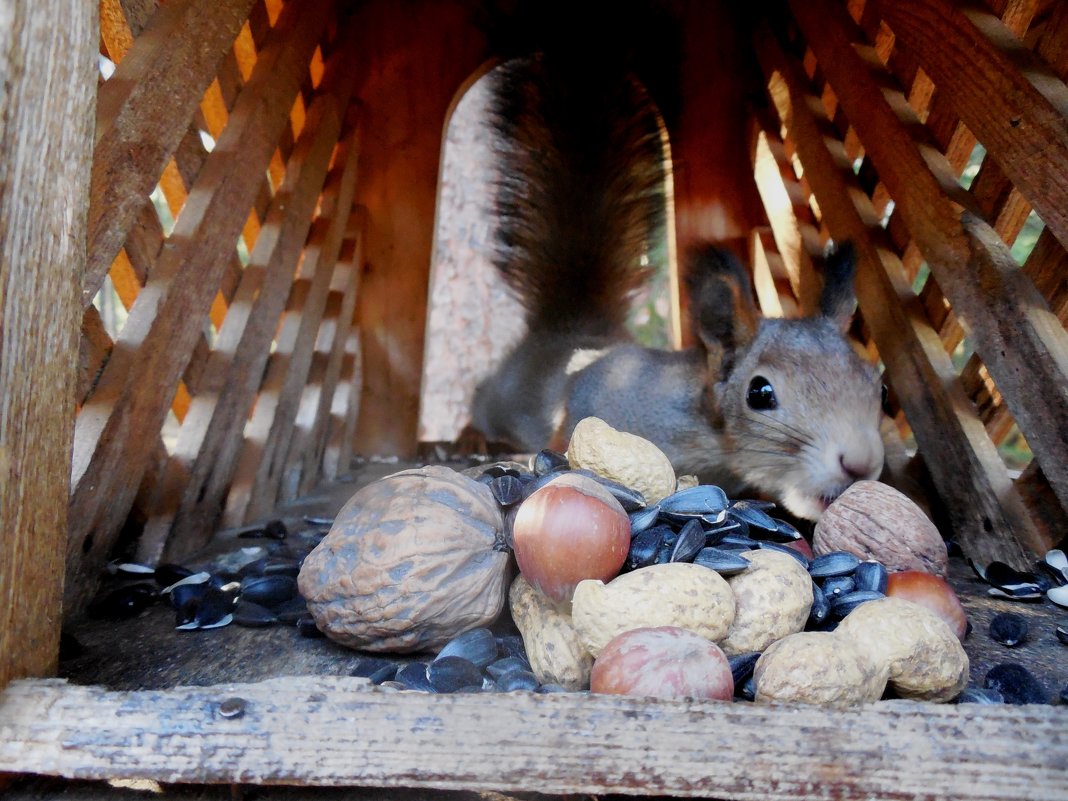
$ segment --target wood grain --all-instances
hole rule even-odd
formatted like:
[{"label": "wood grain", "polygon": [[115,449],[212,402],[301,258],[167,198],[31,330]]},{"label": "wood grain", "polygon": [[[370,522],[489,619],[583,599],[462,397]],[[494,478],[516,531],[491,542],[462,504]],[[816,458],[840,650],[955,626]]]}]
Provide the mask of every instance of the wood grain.
[{"label": "wood grain", "polygon": [[287,6],[257,62],[252,78],[244,87],[226,127],[200,173],[150,280],[141,291],[92,398],[83,406],[76,425],[72,476],[71,523],[68,550],[66,608],[78,608],[93,590],[95,580],[132,503],[150,452],[144,444],[159,433],[182,371],[188,361],[230,259],[230,255],[259,188],[314,49],[334,6],[326,2],[307,7]]},{"label": "wood grain", "polygon": [[[252,684],[178,688],[166,691],[116,692],[46,680],[15,681],[0,697],[0,770],[80,778],[147,778],[162,782],[376,786],[582,794],[613,793],[742,799],[926,798],[1015,799],[1022,796],[1057,799],[1068,794],[1068,742],[1060,735],[1067,720],[1064,708],[924,704],[896,700],[839,712],[797,705],[755,705],[590,695],[517,693],[445,696],[375,690],[362,679],[307,675]],[[218,710],[226,699],[240,699],[243,714],[225,719]]]},{"label": "wood grain", "polygon": [[1043,63],[1022,45],[999,19],[976,3],[957,7],[949,0],[920,0],[906,4],[882,1],[877,3],[887,23],[894,31],[899,46],[910,50],[936,85],[943,100],[984,146],[1033,206],[1063,246],[1068,247],[1068,101],[1068,88]]},{"label": "wood grain", "polygon": [[[1006,247],[990,226],[957,202],[954,176],[943,155],[915,141],[911,132],[918,124],[907,103],[866,46],[855,44],[855,28],[843,11],[825,0],[791,4],[798,23],[879,173],[894,198],[912,236],[926,256],[938,283],[971,333],[977,348],[1059,497],[1068,501],[1068,336],[1030,280],[1020,272]],[[1041,387],[1054,402],[1035,403],[1035,387]]]},{"label": "wood grain", "polygon": [[1014,493],[1007,472],[956,378],[956,371],[908,284],[902,265],[889,247],[870,200],[857,183],[839,141],[826,135],[831,122],[820,115],[798,67],[787,58],[766,27],[756,36],[756,48],[768,78],[772,100],[795,146],[823,214],[823,221],[836,239],[852,239],[858,254],[858,302],[886,367],[887,377],[904,409],[922,453],[935,455],[927,461],[937,490],[963,547],[973,558],[984,563],[997,559],[1023,568],[1030,562],[1021,546],[1036,548],[1039,538],[1019,497]]},{"label": "wood grain", "polygon": [[180,142],[188,122],[216,72],[218,65],[247,16],[253,0],[183,0],[167,3],[152,19],[150,25],[132,44],[112,76],[99,90],[96,141],[92,166],[89,247],[82,288],[83,307],[91,303],[136,216]]},{"label": "wood grain", "polygon": [[0,213],[0,688],[15,676],[46,675],[55,670],[60,630],[67,487],[77,378],[80,309],[78,272],[85,253],[94,102],[96,91],[95,56],[100,29],[97,3],[70,4],[62,0],[13,0],[0,9]]}]

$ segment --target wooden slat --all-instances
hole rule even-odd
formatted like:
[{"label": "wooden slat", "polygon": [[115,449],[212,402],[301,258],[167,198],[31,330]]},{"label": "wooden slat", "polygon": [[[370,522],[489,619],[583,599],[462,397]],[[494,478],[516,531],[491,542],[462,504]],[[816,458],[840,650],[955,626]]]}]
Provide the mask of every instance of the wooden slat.
[{"label": "wooden slat", "polygon": [[78,379],[76,394],[76,404],[82,404],[95,387],[101,371],[109,356],[113,343],[95,306],[90,306],[83,315],[79,352]]},{"label": "wooden slat", "polygon": [[1039,540],[994,448],[960,386],[954,368],[935,331],[927,323],[896,256],[886,245],[879,219],[840,151],[837,159],[829,148],[841,149],[841,142],[826,135],[831,122],[817,116],[808,88],[766,28],[757,35],[756,48],[769,83],[773,101],[797,149],[833,237],[854,242],[858,255],[857,295],[860,307],[884,362],[890,382],[907,415],[922,453],[932,455],[927,460],[934,482],[954,528],[968,554],[984,563],[997,559],[1021,566],[1030,563],[1019,543],[1032,547]]},{"label": "wooden slat", "polygon": [[247,14],[253,0],[183,0],[166,4],[153,18],[151,26],[136,40],[110,80],[101,87],[98,100],[97,128],[91,181],[90,238],[82,292],[83,306],[91,302],[136,215],[178,145],[187,123]]},{"label": "wooden slat", "polygon": [[766,317],[783,317],[783,306],[775,280],[772,264],[775,260],[782,260],[777,251],[773,235],[769,227],[760,227],[753,230],[750,236],[750,257],[749,262],[751,266],[754,292],[761,313]]},{"label": "wooden slat", "polygon": [[269,513],[276,500],[302,390],[306,383],[318,330],[352,206],[356,182],[359,151],[357,138],[352,134],[340,149],[324,194],[323,211],[314,224],[305,249],[300,276],[294,283],[252,415],[245,429],[245,439],[228,493],[224,520],[231,525]]},{"label": "wooden slat", "polygon": [[323,475],[323,454],[326,446],[332,403],[338,384],[354,312],[359,280],[359,267],[361,259],[360,243],[362,216],[358,212],[350,216],[348,227],[349,233],[342,247],[338,265],[335,269],[335,286],[340,286],[340,300],[329,350],[323,354],[322,375],[319,392],[312,413],[312,423],[305,435],[294,439],[290,446],[289,462],[299,462],[300,481],[297,488],[299,493],[309,493]]},{"label": "wooden slat", "polygon": [[79,287],[76,278],[85,249],[94,100],[97,82],[95,66],[100,24],[96,2],[71,5],[64,0],[15,0],[4,4],[0,29],[0,203],[0,688],[15,676],[46,675],[55,670],[60,632],[64,543],[67,521],[65,501],[78,367]]},{"label": "wooden slat", "polygon": [[[1023,272],[1030,278],[1049,303],[1051,310],[1063,325],[1068,325],[1068,255],[1048,230],[1043,230],[1034,248],[1022,267]],[[1008,409],[1000,400],[999,392],[999,402],[987,408],[983,418],[995,442],[999,442],[997,435],[1005,436],[1013,420]],[[982,363],[978,356],[973,354],[960,374],[964,382],[979,385]]]},{"label": "wooden slat", "polygon": [[808,197],[798,180],[786,156],[782,140],[766,125],[756,132],[751,150],[754,178],[774,236],[776,245],[803,315],[811,315],[818,311],[821,282],[813,263],[822,253],[819,231],[808,205]]},{"label": "wooden slat", "polygon": [[346,340],[338,383],[331,402],[330,417],[323,457],[323,478],[331,482],[348,473],[353,455],[353,445],[359,409],[362,380],[360,331],[353,325]]},{"label": "wooden slat", "polygon": [[894,29],[899,46],[909,48],[923,64],[945,100],[985,147],[1062,243],[1068,247],[1068,113],[1068,87],[1051,74],[1047,66],[1025,49],[999,19],[978,6],[966,6],[956,9],[950,0],[918,0],[908,3],[878,2],[887,23]]},{"label": "wooden slat", "polygon": [[[264,229],[253,251],[200,382],[200,389],[179,432],[178,440],[138,546],[138,558],[153,564],[161,559],[166,549],[170,558],[179,558],[203,546],[211,535],[212,524],[221,506],[222,496],[209,490],[210,479],[226,487],[232,472],[235,454],[270,352],[270,345],[327,172],[328,165],[340,132],[340,105],[346,101],[352,85],[350,80],[340,87],[331,82],[312,106],[313,125],[297,145],[286,169],[286,177],[266,218]],[[336,65],[340,77],[346,72],[340,65]]]},{"label": "wooden slat", "polygon": [[[1006,246],[987,224],[955,202],[955,194],[945,191],[945,178],[953,176],[943,156],[918,147],[909,130],[917,123],[901,94],[885,84],[889,77],[874,65],[868,48],[856,44],[853,22],[828,0],[815,0],[811,3],[791,2],[800,27],[838,93],[839,99],[857,130],[917,244],[921,247],[938,281],[957,314],[967,321],[977,349],[998,385],[1059,498],[1068,501],[1068,336],[1028,278],[1020,272]],[[1034,388],[1041,386],[1049,403],[1035,403]]]},{"label": "wooden slat", "polygon": [[138,298],[93,398],[83,408],[76,425],[66,603],[71,610],[85,600],[132,502],[148,455],[143,444],[160,431],[181,372],[187,363],[238,236],[296,94],[304,78],[308,60],[334,6],[325,2],[306,7],[288,4],[268,46],[259,59],[253,78],[244,88],[225,131],[197,179],[183,212],[150,280]]},{"label": "wooden slat", "polygon": [[[1065,709],[1053,706],[939,705],[894,700],[845,711],[812,706],[723,703],[600,695],[509,693],[441,695],[374,691],[363,678],[304,676],[244,684],[120,693],[44,680],[14,682],[0,697],[0,770],[87,779],[150,779],[165,783],[210,783],[406,787],[583,795],[618,794],[753,800],[859,798],[989,799],[1034,798],[1052,799],[1068,797],[1068,741],[1063,736]],[[226,719],[218,710],[226,699],[241,706],[241,714]]]}]

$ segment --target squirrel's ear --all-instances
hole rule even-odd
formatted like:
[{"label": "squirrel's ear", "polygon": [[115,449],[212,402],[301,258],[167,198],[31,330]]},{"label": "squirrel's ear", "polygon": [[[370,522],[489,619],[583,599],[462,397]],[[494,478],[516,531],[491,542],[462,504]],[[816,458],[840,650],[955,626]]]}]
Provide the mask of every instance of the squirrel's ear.
[{"label": "squirrel's ear", "polygon": [[824,262],[823,278],[824,282],[820,300],[820,310],[822,315],[832,320],[843,333],[848,329],[856,304],[854,281],[856,264],[855,251],[851,242],[846,241],[839,244],[828,254]]},{"label": "squirrel's ear", "polygon": [[718,365],[718,375],[725,375],[732,367],[736,351],[749,343],[755,335],[759,320],[759,313],[753,300],[750,281],[746,270],[733,254],[721,248],[706,246],[691,253],[686,280],[691,326],[708,353],[710,364]]}]

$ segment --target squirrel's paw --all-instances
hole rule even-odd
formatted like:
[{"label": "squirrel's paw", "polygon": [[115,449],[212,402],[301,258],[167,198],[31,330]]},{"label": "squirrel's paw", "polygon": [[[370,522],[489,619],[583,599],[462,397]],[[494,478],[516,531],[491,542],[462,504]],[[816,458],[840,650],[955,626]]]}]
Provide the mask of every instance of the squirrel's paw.
[{"label": "squirrel's paw", "polygon": [[459,433],[454,443],[454,455],[459,456],[485,456],[489,453],[488,442],[484,433],[469,423]]}]

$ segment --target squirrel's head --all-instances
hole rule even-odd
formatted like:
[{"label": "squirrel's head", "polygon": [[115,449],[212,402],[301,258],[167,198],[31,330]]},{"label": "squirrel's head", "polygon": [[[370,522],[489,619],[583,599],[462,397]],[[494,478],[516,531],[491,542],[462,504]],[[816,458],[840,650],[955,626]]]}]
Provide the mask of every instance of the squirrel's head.
[{"label": "squirrel's head", "polygon": [[875,368],[861,359],[844,336],[854,307],[852,249],[845,245],[827,258],[820,314],[796,320],[760,318],[752,304],[747,278],[730,294],[735,304],[721,304],[715,313],[704,307],[699,333],[709,355],[710,367],[718,377],[711,393],[713,411],[724,438],[731,470],[755,489],[764,492],[799,518],[815,519],[855,480],[877,478],[883,469],[884,451],[880,432],[881,384]]}]

